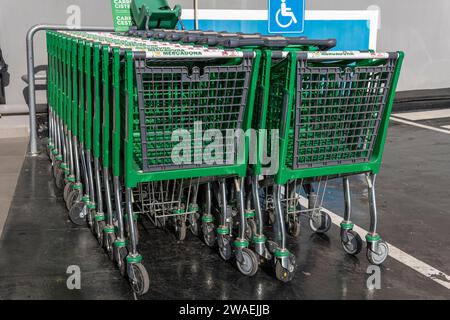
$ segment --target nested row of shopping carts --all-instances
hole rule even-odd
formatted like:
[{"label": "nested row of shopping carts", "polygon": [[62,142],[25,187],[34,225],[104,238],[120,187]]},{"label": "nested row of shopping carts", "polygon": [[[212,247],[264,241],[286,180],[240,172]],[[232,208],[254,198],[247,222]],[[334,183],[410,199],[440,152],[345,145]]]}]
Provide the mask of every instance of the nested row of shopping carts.
[{"label": "nested row of shopping carts", "polygon": [[[371,225],[367,237],[367,257],[371,263],[381,264],[388,256],[388,248],[378,235],[374,183],[380,167],[390,113],[403,57],[402,53],[349,52],[327,51],[335,46],[335,40],[313,40],[305,38],[266,37],[259,35],[173,30],[131,31],[126,34],[85,32],[47,32],[48,68],[49,133],[48,148],[57,187],[64,189],[64,198],[72,223],[90,226],[101,245],[137,294],[148,292],[150,280],[137,246],[146,238],[139,235],[139,220],[148,219],[157,227],[172,229],[180,240],[184,240],[188,229],[211,247],[215,247],[224,260],[234,259],[240,272],[248,276],[255,276],[261,263],[272,263],[278,280],[290,282],[295,272],[295,256],[287,249],[286,234],[298,236],[300,229],[300,214],[306,214],[313,232],[324,233],[330,229],[331,219],[321,208],[329,179],[343,178],[345,205],[344,219],[341,225],[341,239],[344,250],[353,256],[361,251],[364,242],[354,230],[350,215],[350,194],[348,176],[366,173],[369,190]],[[274,233],[266,235],[268,223],[273,224]],[[152,257],[146,257],[146,264],[151,264]]]}]

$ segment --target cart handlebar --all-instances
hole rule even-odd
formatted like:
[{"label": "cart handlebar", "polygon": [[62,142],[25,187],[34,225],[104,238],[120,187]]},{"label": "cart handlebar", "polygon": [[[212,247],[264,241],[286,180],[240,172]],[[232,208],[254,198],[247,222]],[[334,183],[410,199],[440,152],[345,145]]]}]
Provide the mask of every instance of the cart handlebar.
[{"label": "cart handlebar", "polygon": [[298,58],[305,58],[305,54],[308,61],[309,60],[314,61],[333,60],[354,60],[387,59],[393,55],[397,55],[397,53],[380,52],[360,51],[328,51],[326,52],[304,52],[297,55]]}]

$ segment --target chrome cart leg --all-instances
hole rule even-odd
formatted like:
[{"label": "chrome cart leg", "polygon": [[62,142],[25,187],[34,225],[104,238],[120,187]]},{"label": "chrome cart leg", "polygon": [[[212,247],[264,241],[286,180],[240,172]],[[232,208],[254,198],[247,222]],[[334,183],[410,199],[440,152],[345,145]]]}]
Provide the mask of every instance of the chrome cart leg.
[{"label": "chrome cart leg", "polygon": [[264,235],[264,224],[261,206],[261,201],[260,196],[258,176],[254,175],[251,182],[252,188],[252,192],[253,204],[255,209],[256,219],[256,233],[253,239],[255,246],[255,250],[257,254],[267,260],[270,260],[272,257],[266,245],[266,238]]},{"label": "chrome cart leg", "polygon": [[[174,180],[172,186],[172,194],[171,201],[172,203],[177,202],[177,207],[175,210],[176,215],[173,219],[174,226],[176,236],[179,241],[184,241],[186,237],[187,226],[186,223],[187,212],[186,209],[188,209],[189,203],[184,203],[183,204],[184,179],[179,180],[181,181]],[[188,199],[188,202],[190,198],[191,184],[189,183],[187,199]]]},{"label": "chrome cart leg", "polygon": [[53,127],[54,127],[53,118],[53,113],[52,108],[49,108],[48,116],[49,130],[49,135],[47,145],[47,150],[49,158],[53,161],[53,156],[52,151],[54,150],[55,146],[54,132]]},{"label": "chrome cart leg", "polygon": [[328,181],[328,177],[325,177],[323,182],[322,178],[318,181],[316,190],[314,189],[312,184],[307,184],[310,186],[305,190],[308,195],[308,208],[310,212],[309,226],[312,231],[316,233],[321,234],[327,233],[330,229],[332,225],[331,216],[330,218],[329,214],[322,210],[323,201],[325,194]]},{"label": "chrome cart leg", "polygon": [[[117,237],[114,242],[113,251],[114,259],[122,275],[124,276],[126,272],[126,258],[128,254],[127,243],[125,238],[124,223],[124,217],[122,207],[122,191],[119,177],[113,176],[113,182],[114,194],[116,215],[117,223]],[[110,234],[108,233],[112,241],[114,238],[114,227],[112,213],[108,208],[107,215],[108,219],[107,221],[108,227],[104,230],[113,232]]]},{"label": "chrome cart leg", "polygon": [[[103,222],[101,231],[103,239],[103,245],[110,259],[113,260],[114,258],[113,250],[114,242],[116,238],[115,235],[115,231],[113,223],[112,213],[111,194],[109,178],[109,168],[103,166],[103,185],[105,192],[106,216],[107,217],[103,216]],[[99,204],[99,208],[101,203],[99,202],[103,200],[100,195],[98,198]],[[104,221],[106,217],[106,222]]]},{"label": "chrome cart leg", "polygon": [[68,148],[69,166],[71,180],[73,180],[75,179],[74,172],[74,167],[75,163],[73,151],[73,136],[72,131],[69,131],[68,134]]},{"label": "chrome cart leg", "polygon": [[307,194],[309,194],[308,191],[310,190],[309,185],[304,185],[302,179],[299,185],[297,180],[295,180],[291,183],[287,184],[286,188],[286,192],[288,196],[284,207],[286,214],[286,222],[287,230],[288,234],[294,237],[298,237],[300,233],[301,225],[300,219],[300,215],[302,212],[302,208],[299,202],[299,198],[302,187],[304,188]]},{"label": "chrome cart leg", "polygon": [[220,219],[220,224],[217,229],[217,238],[219,249],[219,253],[221,257],[225,260],[229,260],[232,255],[231,238],[231,224],[230,209],[227,204],[226,181],[225,179],[221,179],[219,183],[220,189],[221,208]]},{"label": "chrome cart leg", "polygon": [[127,187],[125,191],[126,201],[126,208],[128,217],[128,221],[130,232],[129,236],[130,240],[130,252],[126,258],[127,264],[127,272],[130,284],[134,292],[135,292],[139,295],[143,295],[148,291],[149,287],[149,278],[148,273],[146,269],[142,263],[142,256],[138,253],[137,246],[137,235],[134,222],[134,217],[132,205],[132,189]]},{"label": "chrome cart leg", "polygon": [[62,139],[61,128],[61,124],[59,119],[57,119],[57,123],[56,132],[57,136],[56,139],[57,141],[55,150],[53,151],[55,156],[54,158],[53,167],[53,174],[56,180],[58,173],[59,169],[60,171],[60,166],[63,161],[62,148]]},{"label": "chrome cart leg", "polygon": [[86,217],[88,209],[88,205],[90,204],[90,200],[89,196],[90,192],[89,181],[87,169],[86,158],[83,144],[79,144],[80,152],[80,156],[82,167],[83,183],[84,189],[83,187],[84,194],[79,202],[73,203],[69,211],[69,218],[74,224],[82,226],[86,225],[87,221]]},{"label": "chrome cart leg", "polygon": [[189,228],[192,234],[196,236],[199,236],[200,231],[200,227],[199,220],[200,218],[198,202],[198,193],[199,187],[196,183],[193,187],[192,194],[188,208],[189,216]]},{"label": "chrome cart leg", "polygon": [[86,157],[87,173],[87,178],[88,178],[87,182],[89,186],[89,193],[88,193],[90,201],[87,205],[88,213],[88,222],[90,227],[93,228],[94,226],[94,221],[96,213],[96,199],[95,195],[94,178],[92,166],[92,155],[91,150],[86,150],[85,153]]},{"label": "chrome cart leg", "polygon": [[389,254],[389,248],[386,242],[383,241],[377,231],[378,216],[376,202],[376,193],[375,189],[376,175],[372,174],[367,174],[366,176],[368,187],[369,198],[370,216],[370,223],[369,232],[366,236],[367,248],[367,257],[370,263],[375,265],[379,265],[383,263]]},{"label": "chrome cart leg", "polygon": [[348,176],[343,179],[343,190],[345,207],[344,214],[344,219],[340,225],[341,229],[340,233],[341,239],[341,243],[343,247],[344,251],[351,255],[357,255],[361,251],[362,247],[362,240],[358,233],[353,230],[354,226],[351,220],[351,199],[350,186]]},{"label": "chrome cart leg", "polygon": [[286,239],[285,222],[283,208],[281,200],[282,195],[281,194],[281,185],[274,185],[274,193],[275,199],[274,197],[275,221],[274,225],[275,233],[275,240],[278,245],[278,249],[285,250],[286,246]]},{"label": "chrome cart leg", "polygon": [[206,211],[202,214],[201,229],[202,227],[203,238],[205,242],[209,247],[214,247],[216,240],[216,235],[214,221],[214,217],[212,214],[212,188],[211,183],[206,183],[206,201],[204,211]]},{"label": "chrome cart leg", "polygon": [[251,184],[252,186],[252,181],[251,177],[243,178],[244,182],[244,188],[245,208],[245,220],[246,224],[245,229],[245,237],[250,243],[254,242],[255,235],[257,234],[256,214],[253,203],[252,189]]},{"label": "chrome cart leg", "polygon": [[248,247],[250,242],[245,238],[246,226],[245,208],[244,191],[244,178],[234,178],[236,193],[238,202],[239,218],[239,227],[238,236],[235,240],[234,243],[236,262],[238,268],[241,273],[247,276],[251,276],[255,275],[258,270],[259,262],[258,256],[250,249]]},{"label": "chrome cart leg", "polygon": [[70,184],[70,188],[69,192],[67,196],[66,206],[69,211],[73,205],[81,200],[82,194],[82,188],[80,168],[79,159],[79,147],[77,137],[73,135],[73,145],[74,163],[75,183]]},{"label": "chrome cart leg", "polygon": [[65,185],[65,178],[69,175],[70,169],[69,171],[68,158],[68,135],[67,126],[63,124],[61,129],[62,131],[61,137],[62,159],[61,163],[60,161],[58,167],[54,167],[55,171],[54,170],[55,178],[55,182],[58,189],[63,189]]},{"label": "chrome cart leg", "polygon": [[73,185],[76,181],[74,173],[74,163],[73,142],[73,136],[71,131],[69,131],[67,141],[68,139],[68,144],[69,166],[69,172],[66,178],[66,179],[64,187],[63,198],[67,207],[67,203],[68,197]]},{"label": "chrome cart leg", "polygon": [[134,256],[138,254],[137,249],[137,235],[134,222],[134,215],[132,205],[132,189],[130,188],[126,188],[125,192],[126,200],[127,219],[128,219],[127,223],[129,224],[129,230],[130,234],[128,235],[130,239],[130,255]]},{"label": "chrome cart leg", "polygon": [[295,270],[295,256],[289,252],[286,248],[286,237],[285,222],[283,208],[281,200],[282,194],[281,189],[281,185],[275,184],[274,188],[275,200],[274,198],[275,214],[275,240],[278,247],[274,250],[275,262],[275,271],[277,279],[284,282],[289,282],[293,277]]},{"label": "chrome cart leg", "polygon": [[[100,246],[103,246],[104,240],[104,233],[103,229],[106,227],[105,218],[103,203],[103,197],[102,184],[100,164],[99,158],[94,157],[95,182],[96,192],[96,198],[97,208],[96,213],[94,217],[94,232],[99,242]],[[105,191],[109,190],[109,184],[105,187]],[[105,195],[108,197],[108,194]]]}]

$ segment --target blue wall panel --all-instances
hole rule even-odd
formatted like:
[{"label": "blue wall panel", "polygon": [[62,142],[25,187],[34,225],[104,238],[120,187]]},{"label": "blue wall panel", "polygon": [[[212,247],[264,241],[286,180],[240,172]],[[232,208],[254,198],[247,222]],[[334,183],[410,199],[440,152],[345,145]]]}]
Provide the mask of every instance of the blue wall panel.
[{"label": "blue wall panel", "polygon": [[[330,20],[326,21],[314,20],[305,20],[305,31],[300,34],[286,34],[286,36],[306,36],[310,38],[324,39],[325,38],[337,38],[337,47],[333,50],[367,50],[369,47],[369,22],[365,20]],[[252,20],[248,21],[236,20],[199,20],[199,26],[201,30],[206,30],[253,33],[258,32],[262,34],[268,34],[268,30],[267,21],[261,20]],[[194,25],[192,20],[183,20],[186,29],[193,29]]]}]

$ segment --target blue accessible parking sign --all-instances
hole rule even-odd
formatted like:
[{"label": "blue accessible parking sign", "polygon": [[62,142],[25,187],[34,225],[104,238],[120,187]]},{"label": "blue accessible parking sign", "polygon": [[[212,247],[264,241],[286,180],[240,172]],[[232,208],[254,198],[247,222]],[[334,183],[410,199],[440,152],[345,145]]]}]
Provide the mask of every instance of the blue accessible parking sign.
[{"label": "blue accessible parking sign", "polygon": [[269,33],[302,33],[304,29],[305,7],[305,0],[268,0],[269,15],[268,28]]}]

